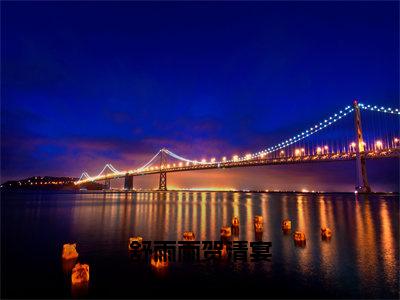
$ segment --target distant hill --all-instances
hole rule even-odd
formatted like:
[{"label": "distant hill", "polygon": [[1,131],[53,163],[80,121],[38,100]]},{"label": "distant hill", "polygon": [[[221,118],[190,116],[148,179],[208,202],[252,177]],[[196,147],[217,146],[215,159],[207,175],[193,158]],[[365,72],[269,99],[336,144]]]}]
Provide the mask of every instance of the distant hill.
[{"label": "distant hill", "polygon": [[[12,181],[8,181],[0,185],[2,191],[5,190],[78,190],[82,187],[74,185],[74,182],[80,178],[68,177],[35,176],[29,178],[18,180]],[[102,184],[94,183],[89,183],[84,186],[89,190],[96,190],[101,189],[104,187]]]}]

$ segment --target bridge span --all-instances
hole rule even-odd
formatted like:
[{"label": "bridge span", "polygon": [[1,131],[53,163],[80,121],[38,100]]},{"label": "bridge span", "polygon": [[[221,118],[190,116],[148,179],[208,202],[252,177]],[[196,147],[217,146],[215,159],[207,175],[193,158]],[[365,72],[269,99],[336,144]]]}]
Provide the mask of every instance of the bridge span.
[{"label": "bridge span", "polygon": [[[360,104],[355,100],[352,108],[349,106],[330,117],[302,132],[262,151],[240,157],[235,155],[229,160],[224,157],[220,160],[212,159],[208,162],[204,160],[191,160],[178,155],[169,150],[164,148],[160,150],[143,166],[133,170],[119,171],[108,163],[97,176],[91,177],[87,172],[83,172],[76,185],[83,185],[89,182],[105,181],[106,188],[110,188],[111,179],[125,178],[124,189],[133,190],[133,177],[155,174],[159,174],[159,190],[167,190],[167,173],[178,172],[250,167],[263,166],[329,162],[348,161],[355,161],[357,173],[356,191],[365,192],[371,192],[366,171],[366,160],[372,159],[395,158],[400,158],[400,141],[397,137],[385,144],[381,140],[377,140],[369,149],[363,138],[360,109],[399,115],[399,109],[394,109]],[[304,148],[297,149],[290,155],[284,150],[290,146],[338,122],[353,111],[354,113],[355,142],[350,143],[349,148],[340,149],[333,151],[326,146],[322,147],[316,147],[312,153],[307,153]],[[175,159],[180,163],[168,163],[167,157]],[[106,170],[111,172],[106,174]]]}]

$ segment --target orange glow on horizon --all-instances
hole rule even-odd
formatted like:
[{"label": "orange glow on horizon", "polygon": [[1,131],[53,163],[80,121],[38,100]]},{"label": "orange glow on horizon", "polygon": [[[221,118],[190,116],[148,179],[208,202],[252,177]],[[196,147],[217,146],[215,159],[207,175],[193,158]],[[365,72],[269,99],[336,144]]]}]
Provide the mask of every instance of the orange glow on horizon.
[{"label": "orange glow on horizon", "polygon": [[181,191],[179,190],[185,191],[185,190],[204,191],[236,191],[238,190],[232,187],[223,187],[225,186],[219,187],[212,187],[214,186],[206,187],[192,187],[188,188],[169,185],[168,188],[170,190],[176,190]]}]

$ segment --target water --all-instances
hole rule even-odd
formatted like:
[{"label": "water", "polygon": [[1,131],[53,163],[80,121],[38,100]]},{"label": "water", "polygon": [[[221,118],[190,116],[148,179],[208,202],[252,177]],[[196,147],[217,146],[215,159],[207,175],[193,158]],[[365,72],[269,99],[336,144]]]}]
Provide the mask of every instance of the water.
[{"label": "water", "polygon": [[[186,297],[266,297],[371,298],[399,298],[399,213],[398,196],[379,195],[366,197],[347,194],[331,194],[327,195],[208,192],[169,192],[164,193],[112,194],[26,193],[2,194],[2,277],[2,298],[53,298],[82,296],[95,298]],[[241,219],[239,240],[255,241],[252,219],[257,215],[264,215],[263,241],[272,241],[271,262],[222,262],[218,264],[207,262],[175,262],[163,273],[153,271],[148,263],[135,261],[129,256],[127,246],[129,237],[139,235],[146,240],[181,240],[183,231],[193,230],[199,240],[218,240],[220,227],[229,223],[235,214]],[[88,290],[77,293],[71,288],[69,275],[65,273],[61,259],[62,245],[67,242],[78,242],[79,261],[90,265],[90,282]],[[291,235],[284,235],[281,230],[281,221],[286,218],[292,219],[292,229],[302,229],[307,237],[306,248],[295,247]],[[320,226],[328,226],[333,230],[331,242],[321,241]]]}]

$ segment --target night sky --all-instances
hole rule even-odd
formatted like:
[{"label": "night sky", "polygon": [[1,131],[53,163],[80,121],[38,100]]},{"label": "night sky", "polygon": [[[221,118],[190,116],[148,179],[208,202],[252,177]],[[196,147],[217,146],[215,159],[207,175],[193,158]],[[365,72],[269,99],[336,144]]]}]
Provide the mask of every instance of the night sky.
[{"label": "night sky", "polygon": [[[123,2],[119,3],[38,2],[34,4],[21,2],[2,2],[1,55],[1,181],[38,175],[69,176],[79,177],[84,169],[94,176],[110,161],[119,170],[138,168],[163,146],[192,160],[259,151],[293,135],[348,105],[356,98],[362,102],[399,108],[399,2],[343,2],[225,3],[190,2],[160,3]],[[354,162],[314,165],[271,167],[190,173],[169,176],[169,185],[179,187],[220,187],[269,189],[354,190]],[[368,168],[372,188],[376,190],[398,190],[398,161],[369,162]],[[135,179],[135,187],[157,187],[157,177]]]}]

